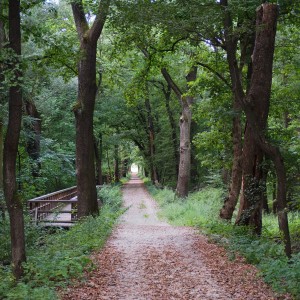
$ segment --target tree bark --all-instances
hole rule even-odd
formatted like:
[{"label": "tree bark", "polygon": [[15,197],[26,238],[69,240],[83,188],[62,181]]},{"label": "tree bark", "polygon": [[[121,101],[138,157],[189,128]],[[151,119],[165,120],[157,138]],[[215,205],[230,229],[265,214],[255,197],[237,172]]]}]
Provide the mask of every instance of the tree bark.
[{"label": "tree bark", "polygon": [[120,180],[120,171],[119,164],[120,166],[119,161],[119,146],[117,143],[114,147],[114,179],[115,183],[118,183]]},{"label": "tree bark", "polygon": [[171,129],[171,135],[173,147],[175,164],[175,173],[177,178],[178,178],[179,166],[179,158],[180,160],[179,153],[179,149],[177,133],[177,127],[175,121],[173,117],[173,113],[172,113],[170,105],[171,93],[171,87],[169,84],[166,91],[164,88],[163,90],[165,97],[165,101],[166,109],[168,116],[169,121]]},{"label": "tree bark", "polygon": [[16,67],[20,63],[19,58],[21,54],[21,40],[20,17],[20,0],[9,0],[9,44],[15,55],[11,64],[14,77],[14,85],[10,87],[9,94],[9,117],[7,131],[4,146],[4,192],[10,219],[11,248],[12,256],[13,273],[17,280],[23,275],[22,263],[26,260],[25,247],[24,222],[22,201],[19,194],[18,194],[16,182],[16,162],[21,125],[22,113],[22,93],[20,83],[20,81],[22,74]]},{"label": "tree bark", "polygon": [[263,160],[264,151],[259,143],[257,143],[257,130],[261,135],[266,129],[270,102],[270,98],[272,79],[272,69],[277,17],[277,6],[264,4],[257,12],[256,35],[254,52],[253,53],[253,68],[250,87],[245,99],[248,107],[247,110],[251,112],[251,116],[246,112],[248,123],[246,127],[244,148],[243,155],[243,191],[237,223],[245,225],[252,225],[257,234],[261,234],[262,224],[261,218],[262,210],[262,184],[263,174],[261,165]]},{"label": "tree bark", "polygon": [[[0,195],[1,193],[0,206],[1,213],[3,220],[5,217],[5,209],[4,198],[2,197],[3,189],[3,147],[4,143],[3,122],[3,117],[4,116],[0,115]],[[3,19],[3,4],[1,1],[0,6],[0,51],[4,48],[4,44],[7,39],[6,39]],[[3,70],[1,65],[0,68],[0,87],[2,82],[3,80],[4,82]],[[3,104],[6,100],[4,96],[0,95],[0,104]]]},{"label": "tree bark", "polygon": [[148,132],[149,138],[148,136],[149,142],[149,150],[150,156],[149,158],[150,164],[151,179],[154,185],[158,183],[158,178],[157,169],[155,165],[155,133],[153,120],[151,108],[150,100],[148,96],[148,86],[147,89],[147,94],[145,100],[145,106],[147,114]]},{"label": "tree bark", "polygon": [[96,166],[96,182],[98,185],[102,185],[103,184],[102,171],[102,157],[103,149],[102,134],[100,134],[99,138],[99,142],[96,141],[96,138],[94,138],[94,147]]},{"label": "tree bark", "polygon": [[71,3],[75,23],[80,43],[80,51],[82,55],[78,65],[78,97],[76,105],[74,105],[74,111],[76,122],[76,164],[78,207],[78,217],[80,218],[89,215],[94,215],[98,214],[98,209],[96,188],[93,141],[93,116],[97,89],[96,80],[96,58],[97,42],[100,36],[107,16],[109,5],[109,1],[100,1],[99,7],[99,11],[93,24],[90,29],[87,21],[83,7],[82,0]]},{"label": "tree bark", "polygon": [[[181,105],[182,111],[179,124],[180,128],[180,139],[179,160],[178,181],[177,179],[176,193],[178,197],[185,198],[188,196],[190,179],[191,161],[191,125],[192,115],[191,106],[194,101],[193,97],[189,96],[182,97],[183,95],[179,88],[172,79],[170,75],[164,67],[161,72],[168,84],[169,84],[179,100]],[[190,71],[186,77],[187,83],[189,83],[195,80],[197,75],[197,67],[192,67]]]},{"label": "tree bark", "polygon": [[234,112],[232,133],[233,147],[233,161],[231,177],[231,182],[228,196],[224,203],[224,204],[220,212],[220,218],[227,220],[231,220],[234,211],[237,204],[241,188],[242,178],[242,155],[243,151],[242,142],[242,134],[240,114],[241,114],[241,109],[237,100],[238,99],[234,100],[233,108]]}]

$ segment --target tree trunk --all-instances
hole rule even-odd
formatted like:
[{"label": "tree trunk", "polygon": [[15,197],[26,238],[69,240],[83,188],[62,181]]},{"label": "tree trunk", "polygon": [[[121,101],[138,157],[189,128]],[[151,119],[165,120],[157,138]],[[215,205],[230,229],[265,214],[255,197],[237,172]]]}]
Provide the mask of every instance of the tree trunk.
[{"label": "tree trunk", "polygon": [[35,177],[39,177],[40,174],[41,164],[39,160],[40,156],[40,148],[41,126],[41,122],[40,115],[35,105],[32,101],[26,100],[25,103],[26,114],[32,118],[32,120],[28,129],[29,129],[30,133],[31,133],[27,141],[26,149],[29,156],[32,160],[32,166],[31,164],[32,171],[32,175],[35,179]]},{"label": "tree trunk", "polygon": [[120,177],[119,160],[119,146],[117,143],[114,147],[114,179],[115,183],[118,183],[120,181]]},{"label": "tree trunk", "polygon": [[192,113],[190,108],[187,103],[183,106],[182,113],[180,119],[180,153],[179,168],[177,185],[176,189],[176,193],[178,197],[184,198],[188,196],[190,176],[191,152],[190,137],[191,123]]},{"label": "tree trunk", "polygon": [[82,1],[80,0],[72,3],[72,9],[75,23],[80,43],[80,48],[81,58],[78,65],[78,97],[76,105],[74,105],[74,111],[76,122],[76,164],[78,207],[78,218],[93,214],[94,215],[98,214],[98,209],[96,188],[95,173],[93,139],[93,115],[97,90],[96,79],[96,60],[97,42],[101,34],[108,12],[110,1],[100,1],[98,13],[90,29],[84,11]]},{"label": "tree trunk", "polygon": [[158,184],[158,177],[157,170],[155,164],[155,133],[153,120],[150,101],[148,97],[148,86],[147,89],[147,93],[145,101],[145,105],[147,113],[148,130],[149,138],[149,145],[150,161],[150,165],[151,179],[154,184]]},{"label": "tree trunk", "polygon": [[[3,195],[3,147],[4,143],[3,122],[3,118],[0,114],[0,196],[0,209],[3,220],[5,217],[5,205]],[[0,51],[3,49],[5,41],[7,40],[5,34],[4,24],[3,19],[4,19],[3,14],[3,4],[1,1],[0,6]],[[2,88],[1,84],[4,80],[4,77],[2,71],[2,66],[0,66],[0,85]],[[4,96],[0,95],[0,104],[4,104],[5,100],[6,100]]]},{"label": "tree trunk", "polygon": [[[181,92],[179,88],[172,79],[170,75],[164,67],[161,72],[164,77],[166,81],[171,87],[174,92],[179,100],[182,110],[179,126],[180,126],[180,139],[179,160],[178,181],[177,179],[176,193],[178,197],[185,198],[188,196],[189,186],[190,181],[191,159],[191,125],[192,115],[191,106],[194,100],[192,96],[188,96],[182,97],[183,93]],[[189,83],[195,80],[197,75],[197,67],[192,67],[190,71],[186,77],[187,83]]]},{"label": "tree trunk", "polygon": [[242,189],[242,193],[240,201],[240,205],[236,223],[243,225],[249,225],[254,227],[254,232],[259,235],[261,234],[262,224],[262,186],[261,184],[263,171],[262,173],[263,150],[256,143],[254,134],[252,128],[247,124],[244,138],[243,157],[243,168]]},{"label": "tree trunk", "polygon": [[263,150],[257,142],[257,130],[261,134],[265,131],[266,127],[269,110],[270,97],[272,78],[272,71],[274,47],[276,30],[277,12],[277,6],[273,5],[263,4],[257,12],[256,35],[254,52],[253,53],[253,68],[250,86],[249,90],[246,96],[247,109],[251,112],[251,116],[246,112],[248,123],[246,127],[245,139],[243,155],[243,193],[237,221],[238,224],[252,225],[257,234],[261,234],[262,223],[261,219],[262,211],[262,188],[261,184],[263,172],[262,173],[261,164],[263,160]]},{"label": "tree trunk", "polygon": [[101,133],[99,137],[99,141],[98,144],[95,137],[94,140],[94,147],[96,166],[96,181],[97,185],[101,185],[103,184],[102,171],[102,158],[103,148],[102,135]]},{"label": "tree trunk", "polygon": [[79,63],[78,86],[78,100],[80,107],[75,110],[74,111],[76,119],[76,166],[78,202],[78,218],[83,217],[91,214],[94,215],[98,214],[98,209],[96,188],[94,159],[93,138],[93,115],[96,92],[96,71],[95,67],[96,61],[96,44],[90,45],[84,41],[81,45],[81,51],[84,56]]},{"label": "tree trunk", "polygon": [[173,113],[172,113],[170,105],[171,93],[171,87],[169,84],[168,87],[166,91],[164,91],[165,97],[165,101],[166,109],[168,116],[169,121],[171,129],[171,135],[173,147],[175,164],[175,173],[177,178],[178,178],[179,166],[179,149],[177,133],[177,127],[175,121],[173,117]]},{"label": "tree trunk", "polygon": [[220,212],[220,217],[226,220],[231,220],[234,211],[238,200],[241,188],[242,178],[242,155],[243,151],[242,142],[242,135],[240,113],[241,108],[236,98],[233,105],[234,112],[233,123],[232,135],[233,145],[233,161],[229,194]]},{"label": "tree trunk", "polygon": [[22,113],[22,95],[20,81],[22,74],[16,67],[19,63],[19,57],[21,54],[21,40],[20,17],[20,1],[16,0],[9,0],[9,37],[10,47],[16,56],[12,58],[13,62],[12,62],[15,86],[10,87],[9,94],[9,117],[7,131],[4,146],[4,192],[10,219],[11,249],[12,257],[13,273],[17,280],[23,275],[22,263],[26,260],[25,247],[24,222],[22,201],[17,191],[16,180],[16,162],[21,125]]}]

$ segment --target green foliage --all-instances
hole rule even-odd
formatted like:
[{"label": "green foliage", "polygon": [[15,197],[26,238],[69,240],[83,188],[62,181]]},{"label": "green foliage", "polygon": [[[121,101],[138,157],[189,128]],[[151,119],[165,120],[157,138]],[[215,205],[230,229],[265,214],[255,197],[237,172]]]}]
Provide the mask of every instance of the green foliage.
[{"label": "green foliage", "polygon": [[[0,267],[0,298],[24,300],[26,299],[35,300],[46,299],[48,300],[57,299],[55,288],[59,286],[66,286],[72,278],[83,278],[83,270],[88,267],[93,267],[89,258],[89,253],[102,247],[111,231],[116,220],[122,212],[121,208],[121,194],[119,186],[112,187],[106,186],[98,192],[104,203],[101,210],[98,218],[88,217],[75,225],[69,230],[48,230],[30,225],[26,226],[27,240],[28,246],[27,261],[24,265],[25,275],[21,282],[15,283],[9,267]],[[1,249],[6,246],[1,244]],[[6,257],[2,256],[1,261]]]},{"label": "green foliage", "polygon": [[[199,192],[191,193],[187,199],[180,199],[176,198],[173,191],[166,189],[160,190],[147,183],[150,192],[159,204],[161,209],[159,215],[175,225],[182,226],[194,226],[198,228],[204,233],[213,241],[222,244],[228,251],[229,259],[234,259],[237,253],[245,257],[248,262],[257,266],[261,274],[266,282],[272,285],[275,290],[281,293],[289,292],[296,297],[300,295],[300,288],[299,284],[300,276],[300,253],[294,254],[291,260],[288,260],[285,254],[283,245],[280,241],[280,236],[277,223],[277,217],[268,215],[263,218],[264,226],[263,235],[259,238],[251,235],[251,229],[241,226],[236,226],[218,218],[219,212],[222,205],[222,200],[223,190],[210,187],[205,188]],[[290,223],[291,233],[293,237],[298,235],[300,222],[298,214],[291,214]]]}]

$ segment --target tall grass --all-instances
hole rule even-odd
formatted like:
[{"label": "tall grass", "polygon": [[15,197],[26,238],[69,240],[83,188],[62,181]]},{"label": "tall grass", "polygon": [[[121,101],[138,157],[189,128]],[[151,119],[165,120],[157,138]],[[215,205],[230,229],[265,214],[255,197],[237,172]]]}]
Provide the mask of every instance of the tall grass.
[{"label": "tall grass", "polygon": [[15,283],[9,266],[4,266],[0,267],[0,299],[31,300],[52,300],[57,299],[56,288],[60,286],[65,286],[75,277],[80,279],[83,275],[83,270],[88,267],[92,267],[89,255],[91,252],[102,247],[111,232],[116,220],[122,212],[121,207],[122,198],[119,186],[111,187],[106,186],[99,191],[99,195],[103,203],[100,214],[97,218],[88,217],[78,223],[69,230],[61,230],[51,231],[37,227],[33,228],[28,225],[26,229],[27,235],[31,244],[27,248],[27,261],[24,265],[25,275],[20,282]]},{"label": "tall grass", "polygon": [[[291,260],[288,260],[284,253],[284,249],[278,229],[277,217],[273,215],[265,215],[263,218],[264,227],[262,236],[259,238],[251,234],[251,230],[247,227],[237,226],[229,222],[224,221],[219,218],[219,212],[223,202],[223,193],[222,189],[210,187],[205,188],[200,191],[190,194],[188,198],[183,199],[176,198],[173,191],[167,189],[159,190],[147,183],[148,188],[150,192],[159,204],[160,208],[159,216],[164,219],[168,220],[171,224],[181,226],[193,226],[198,228],[203,233],[207,234],[209,238],[215,242],[221,243],[228,251],[228,257],[233,260],[237,252],[245,257],[248,262],[256,265],[264,279],[268,283],[278,292],[283,293],[291,293],[296,299],[300,299],[300,253],[295,252]],[[300,218],[299,213],[290,213],[290,227],[295,247],[299,241],[300,223]]]}]

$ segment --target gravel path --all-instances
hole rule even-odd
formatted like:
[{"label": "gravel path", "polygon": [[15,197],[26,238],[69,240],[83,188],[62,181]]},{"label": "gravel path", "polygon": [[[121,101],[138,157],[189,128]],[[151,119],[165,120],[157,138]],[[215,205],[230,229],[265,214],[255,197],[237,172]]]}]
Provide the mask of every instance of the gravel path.
[{"label": "gravel path", "polygon": [[252,266],[245,264],[242,259],[232,262],[228,260],[226,253],[221,247],[209,243],[205,237],[196,233],[194,229],[185,227],[173,227],[164,222],[158,220],[156,204],[146,190],[141,180],[133,175],[131,180],[123,188],[124,205],[129,208],[122,218],[120,223],[108,241],[104,249],[99,253],[94,254],[93,259],[97,269],[87,274],[87,281],[67,290],[63,299],[97,299],[143,300],[157,299],[161,300],[182,299],[221,299],[252,299],[277,299],[270,289],[258,278],[256,269]]}]

